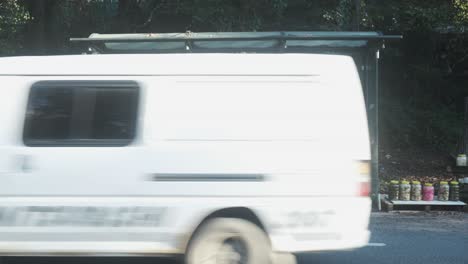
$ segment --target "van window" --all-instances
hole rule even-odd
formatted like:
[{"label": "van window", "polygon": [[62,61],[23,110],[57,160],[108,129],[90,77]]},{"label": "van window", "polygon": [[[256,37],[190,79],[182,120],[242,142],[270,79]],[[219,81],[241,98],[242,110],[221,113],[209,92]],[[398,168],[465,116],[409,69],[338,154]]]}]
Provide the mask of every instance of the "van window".
[{"label": "van window", "polygon": [[120,146],[129,144],[135,136],[139,89],[136,83],[127,81],[119,82],[87,81],[45,81],[34,84],[31,88],[28,102],[23,135],[24,143],[29,146],[81,146],[85,145]]}]

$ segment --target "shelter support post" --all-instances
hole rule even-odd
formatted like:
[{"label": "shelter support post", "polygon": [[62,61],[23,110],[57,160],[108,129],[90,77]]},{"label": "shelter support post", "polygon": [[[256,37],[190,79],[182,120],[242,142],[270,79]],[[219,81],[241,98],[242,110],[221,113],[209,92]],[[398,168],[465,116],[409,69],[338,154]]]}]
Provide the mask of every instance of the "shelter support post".
[{"label": "shelter support post", "polygon": [[464,135],[463,137],[461,151],[460,149],[459,153],[464,154],[468,154],[468,97],[465,97],[464,102],[465,111],[464,114]]},{"label": "shelter support post", "polygon": [[367,55],[366,66],[367,70],[366,87],[367,94],[366,97],[366,102],[369,126],[369,133],[371,145],[371,169],[372,191],[372,197],[375,202],[378,193],[380,184],[379,177],[379,53],[380,53],[379,49],[371,49]]}]

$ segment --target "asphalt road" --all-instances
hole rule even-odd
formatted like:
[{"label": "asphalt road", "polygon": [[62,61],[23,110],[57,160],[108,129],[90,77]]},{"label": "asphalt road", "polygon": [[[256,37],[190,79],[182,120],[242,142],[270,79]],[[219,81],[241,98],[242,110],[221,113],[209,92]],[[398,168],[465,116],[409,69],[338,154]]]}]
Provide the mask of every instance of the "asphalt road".
[{"label": "asphalt road", "polygon": [[317,263],[326,264],[345,263],[349,264],[358,263],[401,264],[405,263],[418,264],[439,264],[443,263],[458,264],[468,264],[468,213],[455,213],[450,215],[439,213],[410,213],[373,213],[371,220],[371,227],[372,234],[369,246],[357,250],[341,252],[326,252],[302,254],[297,256],[300,264]]},{"label": "asphalt road", "polygon": [[[369,263],[396,264],[404,263],[419,264],[468,264],[468,213],[407,213],[373,213],[370,226],[372,234],[369,246],[358,250],[339,252],[325,252],[301,254],[297,255],[299,264],[317,263],[326,264],[346,263],[350,264],[354,263],[365,264]],[[89,257],[77,258],[38,258],[28,257],[26,258],[7,258],[4,264],[130,264],[176,264],[175,261],[157,258],[93,258]]]}]

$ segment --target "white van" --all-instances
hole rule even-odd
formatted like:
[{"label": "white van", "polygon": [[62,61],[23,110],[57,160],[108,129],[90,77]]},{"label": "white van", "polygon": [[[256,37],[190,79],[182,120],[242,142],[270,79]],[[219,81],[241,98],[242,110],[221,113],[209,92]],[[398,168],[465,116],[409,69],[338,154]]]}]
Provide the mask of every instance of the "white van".
[{"label": "white van", "polygon": [[284,54],[138,54],[134,55],[79,55],[0,58],[0,255],[140,255],[185,255],[187,263],[269,263],[280,253],[346,249],[364,246],[369,240],[368,226],[371,204],[369,196],[369,168],[370,152],[366,112],[359,76],[352,58],[338,55]]}]

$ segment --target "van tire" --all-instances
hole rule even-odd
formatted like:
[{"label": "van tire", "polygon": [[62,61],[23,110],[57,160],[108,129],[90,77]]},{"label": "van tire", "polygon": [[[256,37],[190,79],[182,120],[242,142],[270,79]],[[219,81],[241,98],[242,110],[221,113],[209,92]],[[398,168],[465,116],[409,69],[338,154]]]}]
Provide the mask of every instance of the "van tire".
[{"label": "van tire", "polygon": [[[214,218],[204,223],[196,233],[190,242],[186,251],[185,260],[186,264],[214,264],[229,263],[252,264],[272,264],[272,256],[270,243],[268,238],[264,231],[254,224],[246,220],[233,218]],[[230,262],[225,260],[235,261]]]}]

